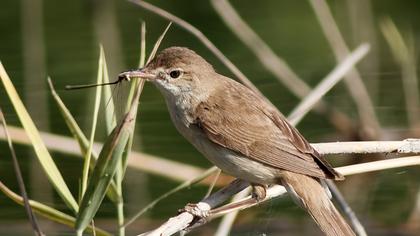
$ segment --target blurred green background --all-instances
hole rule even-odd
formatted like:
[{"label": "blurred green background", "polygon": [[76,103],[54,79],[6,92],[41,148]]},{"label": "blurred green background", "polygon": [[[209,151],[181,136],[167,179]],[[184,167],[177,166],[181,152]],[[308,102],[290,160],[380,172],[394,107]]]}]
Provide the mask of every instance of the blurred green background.
[{"label": "blurred green background", "polygon": [[[110,77],[114,79],[119,72],[136,67],[139,59],[140,21],[147,22],[147,52],[169,22],[128,2],[107,0],[102,1],[4,0],[0,8],[0,58],[35,122],[41,130],[66,136],[70,135],[47,89],[46,76],[51,77],[60,95],[86,133],[90,133],[90,122],[93,105],[93,90],[64,91],[64,85],[92,83],[96,79],[99,42],[103,44],[110,71]],[[391,17],[407,42],[412,36],[415,56],[420,42],[420,1],[364,0],[335,1],[328,3],[348,46],[353,49],[363,42],[371,43],[371,53],[357,66],[368,89],[385,135],[379,139],[402,139],[416,136],[408,125],[401,71],[379,27],[384,17]],[[285,59],[292,69],[312,87],[321,81],[336,64],[333,52],[308,1],[274,0],[264,1],[236,0],[231,2],[240,15],[271,48],[278,55]],[[345,197],[365,226],[369,235],[420,235],[420,229],[420,200],[419,167],[410,167],[354,176],[339,184]],[[284,114],[288,114],[300,100],[285,88],[261,64],[252,52],[229,30],[208,1],[181,0],[177,1],[159,1],[153,3],[189,22],[201,30],[227,57],[233,61]],[[146,84],[139,109],[137,132],[134,149],[173,160],[201,167],[209,167],[210,163],[179,135],[170,121],[163,99],[153,86]],[[311,235],[320,234],[310,218],[288,198],[285,197],[240,213],[231,235]],[[178,183],[163,177],[129,169],[125,186],[126,215],[130,216],[143,206]],[[40,168],[31,148],[17,144],[19,158],[30,197],[65,211],[65,206],[59,199]],[[205,193],[208,187],[198,186],[178,193],[163,202],[128,228],[127,235],[134,235],[153,228],[189,202],[197,202]],[[27,235],[31,233],[29,223],[22,208],[0,193],[0,235]],[[355,138],[336,131],[325,116],[311,113],[297,126],[310,142],[347,140]],[[190,33],[173,24],[160,48],[177,45],[191,48],[207,59],[221,73],[233,78],[232,74]],[[58,153],[52,154],[73,192],[77,192],[83,161]],[[359,116],[344,84],[340,82],[324,99],[356,121]],[[18,191],[9,153],[5,141],[0,141],[0,179],[11,188]],[[114,206],[105,200],[96,219],[97,225],[113,231],[116,224]],[[10,125],[20,125],[3,88],[0,88],[0,104]],[[72,229],[41,219],[41,229],[49,235],[65,235],[73,233]],[[192,232],[191,235],[211,235],[217,226],[217,220]],[[363,160],[359,158],[339,156],[331,162],[342,165]],[[103,141],[105,136],[103,129],[99,129],[96,140]]]}]

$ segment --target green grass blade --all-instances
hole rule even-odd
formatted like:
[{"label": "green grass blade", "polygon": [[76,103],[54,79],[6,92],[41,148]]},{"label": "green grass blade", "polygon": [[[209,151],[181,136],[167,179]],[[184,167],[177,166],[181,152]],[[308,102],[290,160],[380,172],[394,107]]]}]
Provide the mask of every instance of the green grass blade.
[{"label": "green grass blade", "polygon": [[[112,89],[110,88],[116,88],[113,86],[117,86],[119,85],[116,85],[112,86],[104,86],[103,89],[104,91],[103,102],[105,105],[105,121],[107,134],[111,134],[112,130],[116,125],[116,119],[115,104],[113,96]],[[103,55],[102,61],[103,59],[103,82],[105,83],[110,83],[108,71],[105,54],[101,54]]]},{"label": "green grass blade", "polygon": [[[53,208],[39,202],[33,200],[29,200],[29,203],[34,212],[39,215],[58,223],[69,226],[73,228],[75,227],[75,223],[76,219],[73,217],[57,210]],[[22,197],[11,190],[0,181],[0,190],[9,198],[13,201],[20,205],[25,205]],[[101,236],[107,236],[111,234],[95,226],[96,235]],[[93,228],[90,224],[87,228],[89,232],[93,232]]]},{"label": "green grass blade", "polygon": [[93,218],[97,211],[102,201],[109,184],[111,181],[112,177],[115,173],[118,163],[121,157],[131,131],[129,125],[131,123],[124,119],[125,123],[124,122],[117,126],[108,138],[101,152],[97,163],[90,178],[88,186],[80,206],[80,210],[77,219],[76,229],[79,231],[83,231],[88,224]]},{"label": "green grass blade", "polygon": [[128,140],[133,131],[133,126],[135,122],[134,118],[137,111],[138,100],[140,96],[141,91],[137,90],[135,95],[129,112],[125,116],[107,139],[101,152],[99,155],[98,161],[90,178],[88,187],[85,194],[82,199],[79,213],[77,217],[76,228],[78,235],[81,235],[83,231],[95,215],[104,197],[106,191],[119,165]]},{"label": "green grass blade", "polygon": [[[48,78],[48,83],[53,97],[67,126],[72,134],[72,135],[77,141],[81,150],[83,156],[86,156],[87,151],[89,144],[88,140],[74,118],[61,99],[57,93],[52,83],[50,78]],[[113,202],[118,202],[121,196],[117,193],[115,181],[112,181],[110,187],[107,192],[108,198]],[[91,158],[90,168],[93,169],[98,158],[98,154],[92,149],[92,160]]]},{"label": "green grass blade", "polygon": [[140,53],[139,68],[141,68],[143,67],[145,63],[146,49],[146,23],[143,21],[142,20],[141,27],[141,38],[140,49]]},{"label": "green grass blade", "polygon": [[[86,154],[84,163],[83,167],[82,180],[82,192],[81,196],[83,196],[86,190],[88,180],[89,168],[90,164],[91,156],[94,140],[98,117],[101,98],[102,90],[102,86],[97,86],[96,89],[94,107],[93,115],[92,120],[91,132],[88,149]],[[100,45],[100,55],[98,63],[98,72],[97,79],[96,83],[99,84],[103,83],[104,60],[104,51],[102,45]]]},{"label": "green grass blade", "polygon": [[60,196],[69,208],[75,212],[79,211],[78,210],[78,205],[75,199],[71,193],[60,172],[59,171],[52,158],[41,138],[37,128],[36,127],[27,111],[24,106],[18,94],[4,68],[0,61],[0,77],[3,84],[17,114],[21,123],[32,143],[32,145],[37,155],[36,155],[42,166],[49,180],[52,184]]},{"label": "green grass blade", "polygon": [[[47,80],[52,95],[67,126],[72,135],[76,140],[79,144],[82,154],[83,156],[86,153],[88,148],[89,142],[85,135],[68,109],[57,93],[50,78],[48,78]],[[93,151],[92,153],[95,155]]]}]

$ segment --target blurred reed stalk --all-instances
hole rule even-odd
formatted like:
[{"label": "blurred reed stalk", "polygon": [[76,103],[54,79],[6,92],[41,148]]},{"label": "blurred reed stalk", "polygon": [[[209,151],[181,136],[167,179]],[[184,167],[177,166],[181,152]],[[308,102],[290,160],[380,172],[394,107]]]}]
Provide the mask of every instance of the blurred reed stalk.
[{"label": "blurred reed stalk", "polygon": [[[285,60],[275,54],[269,46],[256,34],[252,28],[247,25],[237,12],[227,0],[211,0],[213,7],[224,22],[235,35],[252,51],[263,66],[274,75],[274,77],[296,96],[301,99],[310,93],[311,89],[290,67]],[[354,131],[353,126],[353,122],[347,115],[332,107],[321,99],[316,105],[313,110],[318,113],[323,114],[333,124],[336,129],[345,134],[350,136]]]},{"label": "blurred reed stalk", "polygon": [[380,28],[387,42],[396,61],[401,68],[401,76],[403,84],[407,117],[409,126],[413,134],[420,134],[420,105],[419,86],[417,74],[417,70],[416,49],[414,43],[414,37],[412,31],[409,32],[405,40],[393,21],[389,18],[385,18],[380,23]]},{"label": "blurred reed stalk", "polygon": [[[46,64],[44,30],[44,23],[43,19],[44,13],[44,0],[23,0],[21,3],[21,19],[23,59],[23,98],[28,110],[37,126],[41,129],[48,132],[50,128],[49,110],[47,96],[45,81],[46,75]],[[30,186],[44,186],[41,188],[31,188],[32,192],[31,195],[35,198],[47,202],[53,202],[53,190],[42,173],[42,167],[33,154],[28,154],[29,158],[30,178]],[[45,226],[46,230],[51,226],[46,222]]]},{"label": "blurred reed stalk", "polygon": [[352,43],[349,45],[357,45],[363,42],[368,42],[371,46],[371,52],[364,58],[366,59],[357,64],[361,71],[369,71],[369,76],[364,76],[365,80],[363,81],[365,84],[373,103],[376,104],[379,102],[379,92],[380,78],[379,74],[380,68],[380,63],[381,59],[379,53],[380,53],[379,42],[376,32],[377,27],[376,25],[376,21],[371,0],[346,0],[346,9],[342,12],[348,12],[350,26],[351,28],[351,33]]},{"label": "blurred reed stalk", "polygon": [[[356,105],[360,119],[360,124],[363,130],[367,140],[373,140],[381,137],[381,127],[376,114],[372,101],[360,75],[357,69],[352,69],[346,77],[345,81],[350,94]],[[337,62],[341,62],[349,53],[349,49],[344,40],[325,0],[309,0],[313,8],[318,20],[336,58]]]},{"label": "blurred reed stalk", "polygon": [[[406,40],[398,29],[392,19],[387,17],[380,22],[380,28],[387,42],[396,61],[399,65],[401,69],[401,74],[405,99],[406,110],[408,122],[411,133],[415,136],[420,135],[420,111],[419,80],[417,74],[417,66],[415,41],[412,30],[406,33]],[[420,232],[420,228],[418,224],[420,220],[420,186],[415,186],[418,188],[417,191],[415,204],[407,220],[407,228],[415,232]]]}]

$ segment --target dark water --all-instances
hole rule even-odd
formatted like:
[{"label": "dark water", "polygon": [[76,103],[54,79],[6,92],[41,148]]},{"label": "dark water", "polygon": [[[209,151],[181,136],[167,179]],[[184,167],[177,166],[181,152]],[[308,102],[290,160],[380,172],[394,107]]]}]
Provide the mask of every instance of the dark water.
[{"label": "dark water", "polygon": [[[0,9],[0,59],[38,126],[42,130],[64,135],[70,135],[47,89],[46,76],[51,76],[59,93],[85,132],[89,134],[93,95],[92,91],[63,91],[64,85],[94,82],[97,73],[98,43],[103,42],[112,79],[118,72],[137,67],[139,54],[140,21],[146,21],[148,52],[168,22],[125,1],[28,1],[2,1]],[[358,68],[368,88],[381,124],[387,135],[384,139],[404,139],[410,136],[405,104],[401,73],[379,28],[379,24],[384,17],[391,17],[404,36],[412,34],[415,48],[419,48],[420,4],[416,1],[349,1],[327,1],[349,47],[354,48],[364,41],[371,42],[372,50]],[[305,1],[271,1],[262,2],[248,1],[233,1],[232,3],[244,19],[275,52],[284,58],[293,70],[311,86],[315,86],[335,65],[334,56],[309,3]],[[420,222],[413,222],[415,215],[414,210],[418,197],[420,176],[418,166],[350,177],[339,186],[370,235],[420,235]],[[249,49],[234,36],[219,18],[208,1],[178,1],[154,1],[153,3],[192,23],[198,28],[229,58],[234,62],[281,111],[287,115],[300,100],[286,89],[262,66]],[[155,88],[147,84],[142,95],[135,149],[166,158],[202,167],[210,167],[209,163],[180,136],[171,124],[163,100]],[[231,235],[319,235],[310,219],[286,197],[241,213]],[[133,214],[148,202],[178,184],[166,178],[129,169],[126,179],[125,201],[127,215]],[[31,198],[35,199],[67,212],[66,208],[51,188],[41,170],[31,149],[25,146],[15,145]],[[197,201],[205,194],[207,187],[192,187],[165,200],[128,230],[129,236],[152,228],[190,201]],[[23,209],[0,193],[0,235],[28,235],[30,231]],[[324,117],[311,112],[298,127],[311,142],[345,140],[350,138],[338,132]],[[176,45],[192,48],[210,61],[220,73],[233,76],[198,40],[177,26],[172,26],[160,48]],[[58,166],[73,192],[77,192],[82,166],[80,159],[58,153],[52,153]],[[341,82],[324,99],[351,117],[357,119],[357,111],[345,87]],[[0,180],[17,192],[17,187],[7,147],[4,142],[0,142]],[[113,231],[115,224],[115,208],[106,201],[97,216],[98,225]],[[3,88],[0,88],[0,105],[10,125],[20,125]],[[41,226],[47,234],[72,234],[71,229],[43,220]],[[217,226],[217,220],[192,233],[199,235],[211,235]],[[350,157],[337,157],[336,163],[351,163]],[[362,14],[370,4],[369,18]],[[99,129],[98,140],[103,141],[104,133]]]}]

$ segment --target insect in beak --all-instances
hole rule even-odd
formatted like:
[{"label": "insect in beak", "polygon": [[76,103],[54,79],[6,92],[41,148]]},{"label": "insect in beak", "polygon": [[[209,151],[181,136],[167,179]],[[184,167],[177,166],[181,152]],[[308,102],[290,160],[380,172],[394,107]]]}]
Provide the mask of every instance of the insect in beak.
[{"label": "insect in beak", "polygon": [[137,69],[124,72],[123,72],[118,75],[118,79],[115,81],[106,83],[98,84],[77,85],[68,85],[64,88],[67,90],[90,88],[99,86],[112,85],[118,84],[123,81],[129,81],[134,78],[139,78],[149,80],[156,78],[154,74],[146,72],[142,67],[141,69]]},{"label": "insect in beak", "polygon": [[118,75],[118,79],[121,80],[125,80],[130,81],[131,78],[139,78],[144,79],[149,81],[155,79],[156,77],[157,76],[149,72],[142,68],[142,69],[131,70],[126,72],[123,72]]}]

